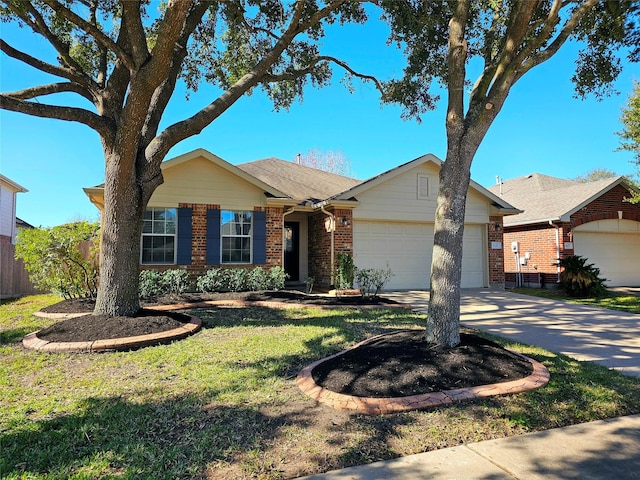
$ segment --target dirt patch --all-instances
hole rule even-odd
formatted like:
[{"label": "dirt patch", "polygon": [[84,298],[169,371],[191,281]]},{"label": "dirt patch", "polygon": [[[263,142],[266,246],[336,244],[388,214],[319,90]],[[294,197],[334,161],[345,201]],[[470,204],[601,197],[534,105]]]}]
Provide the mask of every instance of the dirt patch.
[{"label": "dirt patch", "polygon": [[526,377],[532,373],[532,365],[527,359],[506,350],[493,342],[472,334],[461,333],[461,344],[450,350],[431,348],[424,339],[424,332],[420,330],[405,330],[378,337],[343,354],[321,363],[313,369],[312,374],[315,383],[334,392],[363,397],[383,398],[400,397],[510,381]]}]

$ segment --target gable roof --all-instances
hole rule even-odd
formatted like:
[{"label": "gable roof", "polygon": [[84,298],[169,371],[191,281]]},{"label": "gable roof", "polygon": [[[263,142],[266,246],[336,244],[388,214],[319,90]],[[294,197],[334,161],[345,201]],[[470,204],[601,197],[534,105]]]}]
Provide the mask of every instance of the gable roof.
[{"label": "gable roof", "polygon": [[[416,167],[431,162],[440,170],[443,162],[433,154],[427,154],[413,160],[378,175],[356,185],[347,190],[340,193],[331,198],[346,200],[355,196],[376,186],[408,171]],[[471,179],[469,187],[490,200],[493,206],[498,214],[511,215],[521,212],[507,201],[491,192]]]},{"label": "gable roof", "polygon": [[361,181],[348,177],[283,160],[274,157],[236,165],[239,169],[268,184],[292,198],[301,201],[308,200],[314,203],[331,197],[361,183]]},{"label": "gable roof", "polygon": [[546,222],[551,221],[569,221],[572,214],[616,186],[622,184],[627,190],[631,188],[624,178],[620,176],[599,181],[584,183],[534,173],[529,175],[505,181],[500,185],[494,185],[488,189],[522,210],[520,214],[505,219],[505,226],[512,226]]},{"label": "gable roof", "polygon": [[237,166],[233,165],[217,156],[204,149],[200,148],[166,161],[162,162],[161,167],[163,171],[199,157],[201,157],[239,177],[261,189],[273,197],[288,197],[288,195],[271,183],[263,181],[263,180],[242,169]]}]

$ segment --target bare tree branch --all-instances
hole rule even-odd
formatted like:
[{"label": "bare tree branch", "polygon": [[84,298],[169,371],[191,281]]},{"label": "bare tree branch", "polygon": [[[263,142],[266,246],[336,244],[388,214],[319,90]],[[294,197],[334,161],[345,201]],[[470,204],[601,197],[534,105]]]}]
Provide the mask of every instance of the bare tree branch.
[{"label": "bare tree branch", "polygon": [[0,50],[9,56],[18,60],[40,71],[56,76],[68,79],[73,82],[83,86],[89,91],[94,89],[98,89],[97,85],[87,76],[72,69],[53,65],[33,57],[26,53],[16,49],[7,43],[2,39],[0,39]]},{"label": "bare tree branch", "polygon": [[317,65],[322,62],[327,62],[334,63],[342,68],[355,77],[365,81],[369,81],[373,83],[378,91],[380,92],[383,99],[386,98],[386,91],[380,81],[374,76],[357,72],[345,62],[335,57],[325,55],[316,57],[310,64],[303,68],[293,70],[289,70],[280,74],[264,74],[263,81],[272,83],[287,80],[293,80],[302,76],[312,73]]},{"label": "bare tree branch", "polygon": [[17,99],[22,100],[32,99],[38,97],[58,93],[69,92],[78,93],[93,103],[94,99],[90,93],[83,87],[72,82],[65,82],[63,83],[56,83],[38,86],[12,92],[5,92],[4,95]]},{"label": "bare tree branch", "polygon": [[96,114],[84,109],[72,107],[64,107],[33,102],[26,101],[14,98],[6,94],[0,94],[0,109],[3,109],[26,114],[38,117],[77,122],[88,126],[97,132],[104,138],[110,138],[115,130],[115,126],[111,124],[105,119]]},{"label": "bare tree branch", "polygon": [[126,64],[128,68],[133,71],[135,65],[139,66],[149,59],[150,54],[147,47],[147,41],[140,13],[140,0],[136,1],[130,1],[122,2],[122,22],[123,26],[127,31],[133,57],[131,60],[131,65]]}]

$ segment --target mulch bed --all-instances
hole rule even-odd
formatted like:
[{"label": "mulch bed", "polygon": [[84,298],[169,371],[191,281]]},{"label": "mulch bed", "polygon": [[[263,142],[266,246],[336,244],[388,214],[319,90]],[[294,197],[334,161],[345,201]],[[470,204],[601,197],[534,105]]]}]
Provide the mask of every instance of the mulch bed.
[{"label": "mulch bed", "polygon": [[180,327],[191,320],[189,316],[173,312],[161,312],[142,308],[134,317],[98,315],[89,314],[64,320],[39,331],[36,337],[52,342],[81,342],[138,336],[167,331]]},{"label": "mulch bed", "polygon": [[461,333],[461,344],[450,350],[433,348],[424,340],[424,330],[404,330],[378,337],[343,354],[320,363],[312,371],[313,380],[322,387],[335,392],[362,397],[385,398],[407,396],[503,382],[524,378],[533,372],[532,364],[526,359],[507,350],[495,343],[472,334]]},{"label": "mulch bed", "polygon": [[[315,383],[329,390],[355,396],[380,398],[399,397],[502,382],[526,377],[533,371],[530,362],[490,341],[469,333],[461,333],[461,345],[449,350],[432,348],[424,342],[422,330],[408,330],[380,336],[339,356],[321,363],[314,368],[312,373]],[[87,315],[64,320],[38,332],[38,338],[55,342],[73,342],[128,337],[171,330],[189,321],[187,316],[174,312],[161,312],[143,308],[136,317],[116,317]],[[333,306],[345,305],[356,306],[398,304],[392,300],[380,298],[368,300],[358,296],[346,296],[332,297],[308,295],[295,291],[241,292],[236,293],[167,295],[142,302],[143,307],[214,300],[236,300],[290,302],[304,305]],[[91,312],[95,302],[85,299],[62,301],[45,308],[43,312],[54,313]]]}]

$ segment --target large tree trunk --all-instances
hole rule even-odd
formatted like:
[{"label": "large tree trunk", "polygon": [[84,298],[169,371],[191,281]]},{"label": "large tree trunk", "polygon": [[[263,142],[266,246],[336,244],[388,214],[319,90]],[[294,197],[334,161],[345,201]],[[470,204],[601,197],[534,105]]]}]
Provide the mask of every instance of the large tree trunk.
[{"label": "large tree trunk", "polygon": [[140,308],[138,291],[140,244],[143,214],[146,206],[135,170],[135,160],[125,159],[117,154],[105,154],[106,161],[105,204],[102,225],[102,237],[100,259],[100,281],[94,314],[133,316]]},{"label": "large tree trunk", "polygon": [[459,150],[450,150],[440,173],[440,188],[438,197],[434,229],[434,241],[431,270],[429,309],[426,338],[429,343],[438,347],[451,348],[460,343],[460,283],[461,279],[465,206],[468,187],[470,179],[469,166],[472,158],[463,158]]}]

